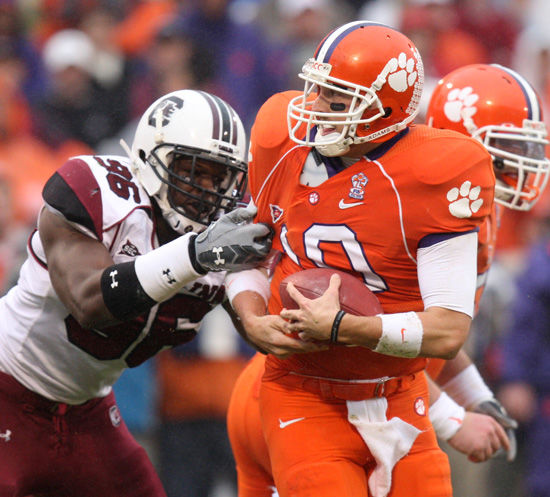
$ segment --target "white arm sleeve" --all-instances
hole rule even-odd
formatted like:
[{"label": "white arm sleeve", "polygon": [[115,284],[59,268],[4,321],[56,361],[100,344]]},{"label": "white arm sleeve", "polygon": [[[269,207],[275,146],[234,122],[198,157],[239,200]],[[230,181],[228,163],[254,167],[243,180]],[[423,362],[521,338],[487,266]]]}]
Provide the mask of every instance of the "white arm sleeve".
[{"label": "white arm sleeve", "polygon": [[477,268],[477,232],[470,232],[455,236],[429,246],[418,249],[417,255],[418,265],[417,270],[420,290],[424,304],[425,309],[436,306],[464,313],[473,318],[476,286]]}]

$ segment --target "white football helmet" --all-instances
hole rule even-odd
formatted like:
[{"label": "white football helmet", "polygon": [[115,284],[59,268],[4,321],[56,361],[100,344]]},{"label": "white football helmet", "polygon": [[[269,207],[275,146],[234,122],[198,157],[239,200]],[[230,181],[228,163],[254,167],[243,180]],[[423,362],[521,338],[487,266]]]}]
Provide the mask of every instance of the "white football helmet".
[{"label": "white football helmet", "polygon": [[[178,90],[160,97],[145,111],[138,124],[131,149],[122,143],[131,160],[134,174],[150,196],[155,199],[169,225],[178,233],[200,232],[222,213],[232,210],[243,195],[246,187],[247,162],[246,157],[246,139],[244,127],[239,117],[232,107],[218,97],[203,91],[189,90]],[[201,169],[203,163],[222,165],[226,174],[206,187],[201,178],[205,173]],[[184,175],[178,173],[173,166],[182,160],[187,161],[188,165]]]}]

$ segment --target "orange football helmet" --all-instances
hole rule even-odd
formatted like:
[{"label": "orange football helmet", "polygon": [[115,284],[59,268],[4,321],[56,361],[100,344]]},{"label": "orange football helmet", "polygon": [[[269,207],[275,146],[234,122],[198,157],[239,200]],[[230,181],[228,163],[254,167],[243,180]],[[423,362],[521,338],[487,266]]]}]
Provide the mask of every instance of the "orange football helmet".
[{"label": "orange football helmet", "polygon": [[[335,156],[344,155],[352,144],[385,141],[409,125],[417,114],[424,81],[423,65],[419,52],[413,43],[403,34],[388,26],[367,21],[356,21],[344,25],[330,32],[319,45],[313,57],[306,62],[299,77],[305,81],[304,94],[290,101],[288,108],[289,135],[295,143],[316,147],[323,155]],[[333,109],[329,112],[315,110],[312,95],[319,91],[320,86],[348,97],[351,102],[347,110]],[[324,136],[317,132],[317,125],[337,126],[340,131]]]},{"label": "orange football helmet", "polygon": [[541,101],[533,87],[515,71],[496,64],[473,64],[453,71],[439,81],[431,97],[426,116],[428,125],[438,128],[452,129],[471,136],[482,142],[492,156],[496,178],[495,201],[511,209],[526,211],[531,209],[540,197],[547,183],[550,169],[550,163],[546,156],[545,149],[548,143],[546,126],[543,121]]}]

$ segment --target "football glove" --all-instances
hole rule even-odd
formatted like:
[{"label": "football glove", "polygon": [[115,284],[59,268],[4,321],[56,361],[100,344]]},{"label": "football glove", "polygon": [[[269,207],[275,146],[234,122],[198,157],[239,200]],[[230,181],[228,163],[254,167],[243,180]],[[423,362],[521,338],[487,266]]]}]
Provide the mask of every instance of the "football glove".
[{"label": "football glove", "polygon": [[195,258],[197,263],[204,272],[211,271],[237,271],[254,267],[269,254],[272,242],[273,232],[265,223],[251,223],[257,211],[255,207],[247,208],[239,208],[221,217],[195,238],[194,243]]},{"label": "football glove", "polygon": [[[473,410],[476,412],[488,415],[494,418],[505,430],[510,442],[510,449],[507,451],[506,458],[508,462],[514,461],[517,453],[517,444],[515,432],[518,426],[517,421],[510,417],[503,406],[498,400],[493,398],[479,403]],[[495,453],[493,457],[497,457],[504,454],[504,450],[500,450]]]}]

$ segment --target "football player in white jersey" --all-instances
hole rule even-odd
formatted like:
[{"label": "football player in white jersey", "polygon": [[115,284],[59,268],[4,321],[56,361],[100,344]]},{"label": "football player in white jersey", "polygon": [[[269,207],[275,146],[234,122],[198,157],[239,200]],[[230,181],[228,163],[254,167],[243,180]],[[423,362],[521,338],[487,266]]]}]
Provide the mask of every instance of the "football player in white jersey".
[{"label": "football player in white jersey", "polygon": [[122,142],[128,156],[83,156],[71,158],[50,177],[43,190],[44,207],[28,244],[28,258],[22,266],[18,283],[0,302],[0,496],[161,497],[166,495],[149,459],[121,421],[111,387],[126,367],[135,367],[164,348],[184,343],[194,338],[203,316],[225,296],[223,284],[226,272],[253,266],[266,256],[271,246],[271,232],[265,225],[252,223],[254,208],[235,208],[246,187],[246,135],[240,119],[233,109],[220,98],[202,91],[182,90],[165,95],[152,104],[140,119],[131,148]]}]

